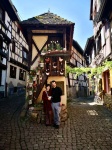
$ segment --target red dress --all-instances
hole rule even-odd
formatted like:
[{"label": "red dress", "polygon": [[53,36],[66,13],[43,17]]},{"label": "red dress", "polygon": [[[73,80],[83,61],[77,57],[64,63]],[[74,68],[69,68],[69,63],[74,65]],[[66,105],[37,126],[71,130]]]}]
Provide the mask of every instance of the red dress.
[{"label": "red dress", "polygon": [[[48,96],[51,96],[51,92],[49,91],[43,91],[42,97],[43,103],[44,107],[43,105],[44,109],[44,112],[47,112],[52,110],[51,103],[51,102],[52,101],[48,100]],[[46,92],[47,92],[47,93],[46,94]]]},{"label": "red dress", "polygon": [[46,125],[51,125],[52,123],[53,118],[52,113],[51,101],[49,99],[48,101],[48,96],[51,96],[51,92],[49,91],[43,91],[42,97],[43,103],[43,107],[45,115],[45,121]]}]

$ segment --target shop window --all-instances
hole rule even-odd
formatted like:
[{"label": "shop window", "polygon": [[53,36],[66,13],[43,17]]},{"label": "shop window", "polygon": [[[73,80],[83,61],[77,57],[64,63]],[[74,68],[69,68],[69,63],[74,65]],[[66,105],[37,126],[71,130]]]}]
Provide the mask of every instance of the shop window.
[{"label": "shop window", "polygon": [[24,70],[20,69],[19,74],[19,80],[21,80],[25,81],[26,73]]},{"label": "shop window", "polygon": [[16,78],[16,67],[10,65],[10,78]]}]

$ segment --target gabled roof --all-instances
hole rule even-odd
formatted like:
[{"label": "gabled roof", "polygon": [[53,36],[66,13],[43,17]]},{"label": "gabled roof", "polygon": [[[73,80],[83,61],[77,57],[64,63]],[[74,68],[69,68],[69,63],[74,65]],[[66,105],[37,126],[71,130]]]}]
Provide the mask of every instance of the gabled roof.
[{"label": "gabled roof", "polygon": [[76,49],[79,53],[83,55],[84,51],[83,50],[77,41],[73,40],[73,47],[76,48]]},{"label": "gabled roof", "polygon": [[25,24],[34,24],[32,25],[37,24],[54,25],[67,25],[74,24],[74,23],[63,18],[62,18],[59,16],[55,14],[48,11],[47,13],[42,14],[38,16],[32,17],[34,18],[30,18],[27,20],[25,20],[20,23]]},{"label": "gabled roof", "polygon": [[90,52],[91,48],[92,50],[92,46],[94,43],[94,36],[92,36],[88,38],[84,49],[84,53],[89,52]]},{"label": "gabled roof", "polygon": [[17,10],[15,6],[13,4],[11,0],[0,0],[2,7],[6,10],[12,21],[20,21],[20,18],[17,12]]}]

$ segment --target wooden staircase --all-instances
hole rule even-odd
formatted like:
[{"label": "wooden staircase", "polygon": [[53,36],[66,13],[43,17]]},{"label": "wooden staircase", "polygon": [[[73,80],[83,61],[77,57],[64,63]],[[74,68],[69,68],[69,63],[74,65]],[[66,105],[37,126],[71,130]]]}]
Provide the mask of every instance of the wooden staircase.
[{"label": "wooden staircase", "polygon": [[35,94],[34,92],[33,95],[33,102],[36,103],[37,103],[37,99],[39,96],[44,86],[47,82],[48,76],[45,74],[43,74],[41,83],[37,85],[36,90]]}]

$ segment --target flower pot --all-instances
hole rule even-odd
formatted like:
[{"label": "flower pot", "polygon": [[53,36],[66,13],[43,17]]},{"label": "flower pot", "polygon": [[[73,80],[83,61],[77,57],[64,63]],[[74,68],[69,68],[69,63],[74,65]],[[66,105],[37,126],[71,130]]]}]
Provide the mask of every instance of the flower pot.
[{"label": "flower pot", "polygon": [[44,63],[40,63],[40,67],[43,68],[44,67]]},{"label": "flower pot", "polygon": [[29,100],[29,105],[31,105],[32,104],[32,100]]},{"label": "flower pot", "polygon": [[41,55],[43,56],[47,53],[44,52],[42,52]]},{"label": "flower pot", "polygon": [[40,80],[42,80],[42,77],[40,77]]},{"label": "flower pot", "polygon": [[51,73],[47,72],[46,71],[46,75],[49,75]]},{"label": "flower pot", "polygon": [[34,83],[29,83],[29,87],[32,87],[32,84]]},{"label": "flower pot", "polygon": [[57,68],[57,66],[53,66],[53,68]]},{"label": "flower pot", "polygon": [[33,94],[32,91],[29,91],[28,94],[31,95]]},{"label": "flower pot", "polygon": [[63,51],[66,51],[66,48],[63,48]]},{"label": "flower pot", "polygon": [[63,75],[65,73],[61,72],[60,71],[60,75]]},{"label": "flower pot", "polygon": [[33,77],[33,81],[36,81],[36,77]]},{"label": "flower pot", "polygon": [[37,72],[37,75],[39,75],[39,72]]},{"label": "flower pot", "polygon": [[102,75],[99,75],[100,80],[102,77]]}]

